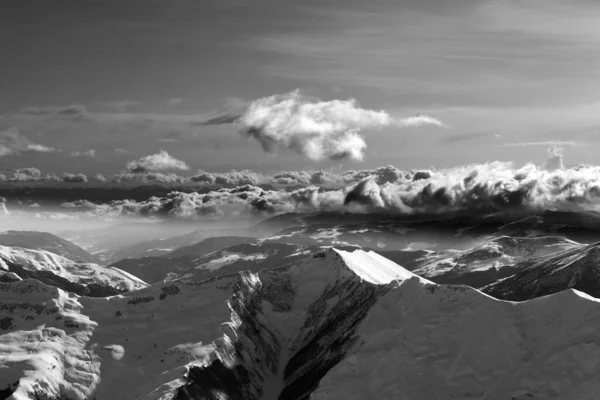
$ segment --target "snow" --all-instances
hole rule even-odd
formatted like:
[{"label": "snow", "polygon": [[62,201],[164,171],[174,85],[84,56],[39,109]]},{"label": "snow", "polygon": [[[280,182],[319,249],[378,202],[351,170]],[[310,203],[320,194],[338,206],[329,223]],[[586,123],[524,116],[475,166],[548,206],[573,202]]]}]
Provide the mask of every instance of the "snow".
[{"label": "snow", "polygon": [[416,275],[400,266],[392,261],[384,257],[373,251],[366,252],[362,250],[356,250],[352,252],[334,249],[335,252],[340,255],[348,267],[357,275],[362,279],[368,282],[376,284],[386,284],[394,280],[403,280],[415,278],[425,283],[429,281]]},{"label": "snow", "polygon": [[438,286],[412,280],[406,281],[383,297],[370,311],[359,330],[359,334],[364,345],[332,369],[324,378],[311,398],[316,400],[329,399],[407,399],[416,400],[441,399],[488,400],[537,398],[561,400],[593,399],[600,388],[597,373],[600,368],[600,304],[598,300],[573,290],[521,303],[513,303],[494,299],[472,288],[456,286]]},{"label": "snow", "polygon": [[[594,399],[600,388],[600,300],[572,290],[520,303],[497,300],[469,287],[436,285],[372,251],[331,249],[281,268],[235,274],[198,283],[169,282],[106,298],[81,297],[30,279],[0,285],[0,318],[11,317],[12,329],[0,331],[0,390],[22,379],[11,400],[34,399],[36,387],[49,398],[129,400],[133,399],[170,400],[175,390],[186,382],[183,377],[190,367],[208,368],[216,358],[245,372],[254,380],[247,391],[262,390],[261,400],[277,399],[293,381],[324,374],[316,390],[305,397],[313,400],[336,399],[400,399],[523,400],[533,398],[556,400]],[[215,387],[213,393],[221,392],[228,399],[227,387]],[[285,377],[293,359],[296,373]],[[333,369],[323,369],[333,360]]]},{"label": "snow", "polygon": [[52,280],[56,284],[64,280],[79,287],[83,292],[88,285],[98,285],[102,287],[122,292],[141,288],[148,285],[138,278],[117,268],[105,267],[97,264],[82,262],[76,262],[59,255],[43,250],[34,250],[17,247],[0,246],[0,270],[11,271],[17,274],[26,274],[21,278],[32,277],[48,282]]},{"label": "snow", "polygon": [[221,257],[214,259],[210,260],[209,262],[200,264],[194,267],[197,269],[204,269],[212,271],[221,268],[226,265],[231,264],[237,261],[243,261],[262,260],[266,259],[269,255],[262,253],[248,254],[238,253],[234,253],[223,251]]}]

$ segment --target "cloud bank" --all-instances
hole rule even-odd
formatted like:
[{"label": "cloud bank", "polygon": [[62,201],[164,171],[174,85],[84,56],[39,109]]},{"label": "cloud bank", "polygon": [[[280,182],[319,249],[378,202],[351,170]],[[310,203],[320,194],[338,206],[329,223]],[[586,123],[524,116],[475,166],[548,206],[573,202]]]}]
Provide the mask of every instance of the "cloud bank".
[{"label": "cloud bank", "polygon": [[18,184],[39,183],[85,183],[89,181],[86,175],[79,173],[75,174],[69,173],[64,173],[61,177],[54,174],[43,174],[39,169],[30,167],[28,168],[17,169],[8,173],[0,173],[0,183]]},{"label": "cloud bank", "polygon": [[427,124],[441,126],[441,122],[434,118],[424,115],[413,116],[395,121],[387,112],[363,109],[355,99],[323,101],[302,95],[298,89],[289,93],[270,96],[252,101],[248,105],[229,111],[220,111],[198,123],[209,124],[234,123],[242,135],[256,139],[267,153],[283,148],[291,150],[313,161],[350,159],[362,161],[367,145],[365,138],[359,134],[366,129],[375,129],[396,124],[401,127],[415,127]]},{"label": "cloud bank", "polygon": [[[545,210],[568,211],[600,211],[600,167],[585,165],[569,168],[562,166],[562,154],[553,149],[549,162],[542,166],[531,164],[517,167],[510,163],[499,162],[471,165],[437,171],[401,171],[390,166],[368,171],[350,172],[344,175],[354,179],[366,175],[362,180],[340,189],[323,189],[312,185],[294,190],[266,190],[251,184],[230,188],[223,188],[205,193],[185,193],[175,191],[164,197],[154,197],[142,202],[123,200],[100,205],[86,205],[88,213],[100,216],[140,215],[145,216],[181,218],[234,217],[241,215],[265,216],[288,212],[341,211],[355,213],[369,213],[393,215],[442,215],[455,212],[520,214]],[[310,181],[324,175],[319,173],[307,174],[285,172],[273,179],[293,179],[298,182]]]}]

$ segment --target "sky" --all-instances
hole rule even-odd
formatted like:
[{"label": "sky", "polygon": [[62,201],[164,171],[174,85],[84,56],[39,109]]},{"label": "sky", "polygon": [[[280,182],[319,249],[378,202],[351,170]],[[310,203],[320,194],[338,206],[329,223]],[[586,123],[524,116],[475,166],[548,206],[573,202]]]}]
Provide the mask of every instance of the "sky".
[{"label": "sky", "polygon": [[[49,173],[115,174],[126,169],[129,162],[164,151],[189,166],[189,171],[201,170],[220,172],[246,168],[265,173],[281,170],[370,168],[391,164],[399,168],[443,168],[493,160],[542,163],[550,146],[563,147],[569,162],[599,164],[596,149],[600,136],[600,2],[589,0],[560,1],[434,0],[322,0],[300,1],[278,0],[4,0],[0,21],[0,131],[12,133],[13,151],[0,151],[0,170],[33,167]],[[402,128],[394,124],[359,131],[368,146],[362,159],[313,160],[286,148],[268,154],[257,141],[240,134],[234,124],[197,124],[204,116],[273,95],[296,91],[324,101],[355,99],[363,109],[387,112],[395,120],[426,113],[444,124]]]}]

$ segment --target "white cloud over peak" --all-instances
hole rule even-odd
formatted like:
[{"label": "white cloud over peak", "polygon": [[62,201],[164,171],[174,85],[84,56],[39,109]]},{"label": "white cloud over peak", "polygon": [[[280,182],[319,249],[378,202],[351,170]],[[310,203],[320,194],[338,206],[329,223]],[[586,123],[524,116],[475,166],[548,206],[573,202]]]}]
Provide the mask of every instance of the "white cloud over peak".
[{"label": "white cloud over peak", "polygon": [[189,166],[183,161],[177,159],[162,149],[159,153],[142,157],[137,160],[128,162],[126,166],[127,171],[133,173],[140,173],[171,170],[189,170]]},{"label": "white cloud over peak", "polygon": [[221,111],[205,118],[196,124],[211,124],[234,123],[242,135],[256,139],[266,152],[274,152],[279,149],[284,148],[295,152],[313,161],[349,159],[362,160],[367,147],[366,139],[359,133],[367,129],[377,129],[385,126],[414,127],[425,125],[443,126],[441,121],[426,115],[418,115],[396,120],[385,111],[362,109],[355,99],[325,101],[302,95],[298,89],[288,93],[275,95],[257,99],[242,107],[236,107],[228,111]]}]

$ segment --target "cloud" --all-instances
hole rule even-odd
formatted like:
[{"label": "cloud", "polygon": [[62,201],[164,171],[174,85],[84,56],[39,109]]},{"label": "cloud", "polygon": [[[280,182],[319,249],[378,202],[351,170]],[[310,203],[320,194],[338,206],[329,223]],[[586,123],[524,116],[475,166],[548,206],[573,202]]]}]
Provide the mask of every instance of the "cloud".
[{"label": "cloud", "polygon": [[348,171],[343,174],[344,181],[347,183],[357,182],[369,177],[372,177],[376,183],[381,185],[387,183],[395,183],[403,181],[409,181],[413,179],[413,174],[409,172],[400,170],[393,166],[389,165],[390,166],[380,167],[375,169],[355,171],[354,170]]},{"label": "cloud", "polygon": [[120,101],[106,102],[105,105],[113,109],[118,112],[126,112],[130,111],[131,108],[134,108],[139,106],[143,103],[142,102],[135,100],[122,100]]},{"label": "cloud", "polygon": [[313,161],[318,161],[326,159],[335,160],[347,159],[362,160],[367,146],[365,139],[359,134],[362,130],[379,128],[394,124],[398,126],[420,126],[425,124],[442,125],[437,119],[424,115],[409,117],[395,121],[387,112],[362,109],[355,99],[323,101],[301,95],[299,89],[289,93],[260,98],[238,108],[218,112],[196,123],[209,124],[234,123],[242,135],[258,140],[266,152],[273,152],[281,148],[289,149]]},{"label": "cloud", "polygon": [[33,143],[15,128],[10,128],[6,130],[0,131],[0,156],[17,155],[22,153],[37,152],[44,153],[57,151],[52,147],[40,144]]},{"label": "cloud", "polygon": [[87,149],[89,150],[81,151],[75,151],[71,153],[71,156],[76,157],[84,157],[82,156],[91,157],[95,157],[96,154],[95,149]]},{"label": "cloud", "polygon": [[265,181],[267,178],[262,175],[249,170],[235,171],[223,173],[211,173],[203,171],[198,171],[198,173],[188,178],[193,182],[209,185],[234,185],[238,186],[247,185],[256,185]]},{"label": "cloud", "polygon": [[30,167],[31,168],[27,168],[17,169],[11,173],[5,174],[0,175],[0,181],[10,183],[51,182],[60,182],[63,180],[61,178],[53,174],[49,174],[43,175],[39,169]]},{"label": "cloud", "polygon": [[123,148],[117,148],[114,150],[115,154],[120,155],[124,155],[132,153],[130,151]]},{"label": "cloud", "polygon": [[548,151],[548,157],[544,166],[545,170],[552,171],[559,170],[564,168],[562,148],[556,146],[552,146]]},{"label": "cloud", "polygon": [[502,145],[504,146],[514,147],[537,146],[578,146],[579,143],[572,141],[540,141],[536,142],[522,142],[508,143]]},{"label": "cloud", "polygon": [[148,183],[167,184],[184,183],[188,182],[188,178],[172,173],[148,172],[138,172],[134,173],[126,172],[125,173],[115,174],[112,178],[112,183]]},{"label": "cloud", "polygon": [[127,171],[133,173],[142,173],[169,170],[188,170],[189,166],[184,162],[173,157],[163,150],[159,151],[161,152],[155,154],[146,156],[136,160],[128,162],[126,166]]},{"label": "cloud", "polygon": [[255,100],[236,122],[238,129],[245,135],[259,141],[265,151],[271,152],[280,147],[290,149],[313,161],[328,159],[336,160],[347,159],[362,160],[367,146],[365,140],[359,133],[364,128],[376,128],[391,124],[392,118],[384,111],[375,111],[362,109],[355,100],[312,101],[300,95],[299,90],[283,95],[277,95]]},{"label": "cloud", "polygon": [[62,181],[69,183],[84,183],[88,182],[88,179],[86,175],[80,173],[76,174],[68,173],[64,173],[62,177]]},{"label": "cloud", "polygon": [[422,114],[418,114],[420,115],[406,117],[398,120],[397,125],[404,127],[419,127],[425,125],[432,125],[440,127],[446,127],[440,120],[431,116],[426,115]]},{"label": "cloud", "polygon": [[[144,201],[120,200],[97,205],[85,199],[63,207],[79,208],[85,210],[85,216],[113,218],[121,216],[138,216],[162,218],[235,218],[239,216],[265,216],[291,212],[301,213],[339,211],[354,213],[369,213],[391,215],[412,215],[441,216],[461,212],[475,215],[479,213],[523,216],[529,213],[546,210],[569,211],[600,211],[600,166],[581,165],[573,168],[564,167],[562,154],[559,149],[553,148],[545,165],[526,164],[518,167],[511,163],[499,162],[476,164],[441,170],[402,171],[390,166],[361,171],[349,171],[341,175],[322,171],[310,172],[283,172],[271,176],[271,182],[299,183],[309,185],[298,189],[265,190],[253,184],[188,193],[174,191],[163,197],[154,196]],[[248,179],[253,182],[259,178],[251,171],[234,171],[220,175],[207,173],[207,183],[217,182],[217,177],[231,184]],[[313,181],[327,182],[331,179],[352,180],[362,178],[340,189],[324,189],[313,185]],[[39,170],[31,168],[14,172],[17,180],[38,180],[43,177]],[[175,174],[123,174],[132,179],[185,179]]]},{"label": "cloud", "polygon": [[184,100],[180,98],[172,98],[168,100],[167,99],[166,105],[167,103],[167,107],[173,108],[179,106]]},{"label": "cloud", "polygon": [[22,108],[21,112],[25,114],[38,115],[49,115],[62,116],[75,121],[86,121],[90,119],[90,114],[85,106],[77,104],[72,105],[56,107],[36,107],[38,106]]},{"label": "cloud", "polygon": [[32,183],[84,183],[88,181],[87,176],[81,173],[75,174],[69,173],[65,173],[60,177],[54,174],[44,174],[37,168],[30,167],[28,168],[17,169],[11,172],[3,174],[0,174],[0,182],[13,184]]}]

